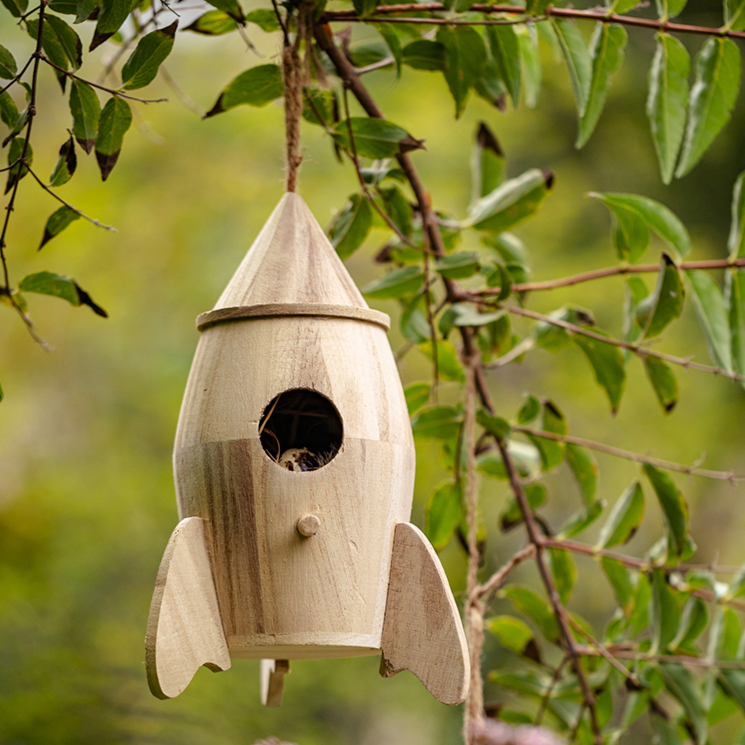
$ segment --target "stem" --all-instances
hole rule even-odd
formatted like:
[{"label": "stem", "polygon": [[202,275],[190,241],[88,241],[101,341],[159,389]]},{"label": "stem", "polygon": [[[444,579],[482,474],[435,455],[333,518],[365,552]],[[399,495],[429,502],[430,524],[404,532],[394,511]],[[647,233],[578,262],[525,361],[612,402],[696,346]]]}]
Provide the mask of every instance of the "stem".
[{"label": "stem", "polygon": [[663,469],[701,477],[727,481],[734,484],[745,480],[745,475],[736,474],[731,471],[727,472],[703,469],[696,465],[686,465],[625,450],[587,439],[554,433],[523,426],[516,425],[512,427],[512,431],[546,439],[583,446],[593,450],[640,463],[646,463]]},{"label": "stem", "polygon": [[[613,655],[622,659],[640,660],[660,662],[665,662],[695,667],[727,669],[732,669],[741,670],[745,669],[745,662],[739,661],[711,660],[704,658],[679,655],[650,655],[646,653],[620,649],[622,650],[613,650]],[[600,656],[602,653],[590,646],[578,647],[578,651],[584,656]]]},{"label": "stem", "polygon": [[583,695],[583,705],[589,712],[591,725],[596,745],[602,745],[602,736],[597,718],[595,700],[581,664],[581,657],[569,626],[568,615],[560,600],[555,584],[548,568],[544,552],[546,544],[531,509],[511,456],[503,440],[495,437],[509,479],[510,485],[525,523],[529,539],[535,547],[537,565],[566,646]]},{"label": "stem", "polygon": [[745,376],[734,372],[729,372],[721,368],[694,362],[689,358],[683,358],[655,351],[627,342],[603,335],[572,323],[527,309],[516,306],[503,306],[508,312],[537,320],[563,328],[573,333],[583,335],[601,342],[626,349],[640,357],[654,357],[686,368],[690,368],[720,376],[736,381],[745,381]]},{"label": "stem", "polygon": [[90,217],[63,199],[46,184],[38,176],[31,168],[27,166],[27,170],[40,186],[45,191],[66,207],[74,212],[95,226],[114,233],[118,232],[116,228],[102,223],[98,220]]},{"label": "stem", "polygon": [[534,544],[530,543],[511,557],[506,563],[489,578],[486,582],[475,588],[475,594],[486,602],[490,600],[489,596],[496,592],[500,589],[506,578],[516,567],[524,561],[535,556],[536,549]]},{"label": "stem", "polygon": [[[622,15],[610,14],[602,10],[585,10],[570,8],[547,7],[542,17],[526,17],[522,22],[533,22],[553,17],[560,18],[571,18],[648,28],[659,31],[675,33],[684,33],[745,39],[745,32],[670,22],[660,20],[639,18]],[[442,3],[412,3],[408,4],[386,5],[377,7],[372,18],[361,19],[354,11],[327,11],[322,17],[323,22],[343,21],[348,22],[371,22],[380,21],[391,22],[391,18],[380,19],[374,17],[406,12],[425,13],[437,12],[447,10]],[[467,10],[486,14],[495,13],[526,15],[526,8],[512,5],[496,5],[474,4]],[[418,19],[407,19],[410,22]]]}]

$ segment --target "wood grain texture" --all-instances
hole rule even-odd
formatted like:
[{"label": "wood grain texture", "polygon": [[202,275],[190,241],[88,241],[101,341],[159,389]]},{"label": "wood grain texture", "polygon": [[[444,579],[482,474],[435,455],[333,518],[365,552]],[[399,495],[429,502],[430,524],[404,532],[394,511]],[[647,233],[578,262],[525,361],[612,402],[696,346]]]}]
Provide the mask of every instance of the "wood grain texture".
[{"label": "wood grain texture", "polygon": [[470,667],[467,646],[458,610],[446,577],[435,552],[421,531],[412,524],[402,523],[396,526],[387,605],[381,643],[382,648],[381,673],[385,678],[404,670],[411,671],[435,698],[446,704],[460,704],[467,695]]},{"label": "wood grain texture", "polygon": [[268,318],[278,316],[306,316],[347,318],[376,324],[380,326],[387,332],[390,328],[390,319],[387,314],[373,310],[347,306],[340,306],[320,304],[281,304],[276,303],[267,305],[229,307],[221,308],[200,314],[196,323],[198,330],[202,331],[214,324],[249,318]]},{"label": "wood grain texture", "polygon": [[264,706],[280,706],[282,702],[285,675],[290,672],[290,665],[288,660],[280,659],[262,659],[260,667],[261,701]]},{"label": "wood grain texture", "polygon": [[315,218],[301,197],[293,193],[287,193],[282,198],[213,309],[242,306],[252,306],[277,303],[318,303],[367,309],[367,304]]},{"label": "wood grain texture", "polygon": [[181,521],[174,531],[166,549],[157,577],[146,637],[146,669],[151,692],[159,698],[171,698],[179,695],[186,687],[199,667],[203,665],[214,671],[227,670],[231,664],[223,630],[205,539],[203,521],[195,516]]}]

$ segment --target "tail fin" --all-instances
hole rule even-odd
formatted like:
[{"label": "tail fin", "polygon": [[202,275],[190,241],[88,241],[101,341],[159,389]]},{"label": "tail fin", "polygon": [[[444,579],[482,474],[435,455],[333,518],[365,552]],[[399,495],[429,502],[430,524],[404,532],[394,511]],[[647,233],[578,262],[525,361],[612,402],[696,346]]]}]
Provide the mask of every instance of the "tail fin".
[{"label": "tail fin", "polygon": [[190,517],[181,521],[175,529],[168,544],[158,572],[146,634],[146,667],[149,686],[154,696],[163,699],[176,697],[186,688],[199,667],[203,665],[214,671],[226,670],[231,666],[205,541],[203,520],[197,517]]}]

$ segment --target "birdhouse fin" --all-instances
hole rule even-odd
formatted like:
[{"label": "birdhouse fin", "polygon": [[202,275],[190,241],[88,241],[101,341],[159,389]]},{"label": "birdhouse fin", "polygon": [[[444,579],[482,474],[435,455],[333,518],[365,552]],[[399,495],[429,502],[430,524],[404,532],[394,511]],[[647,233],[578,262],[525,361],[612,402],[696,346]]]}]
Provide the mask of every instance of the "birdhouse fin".
[{"label": "birdhouse fin", "polygon": [[445,574],[434,550],[420,530],[410,523],[398,523],[395,529],[388,594],[381,644],[382,651],[381,675],[389,677],[403,670],[410,670],[437,700],[450,705],[462,703],[467,695],[470,670],[468,651],[459,613]]},{"label": "birdhouse fin", "polygon": [[367,304],[321,227],[301,197],[293,193],[286,193],[257,237],[213,310],[271,304],[320,304],[368,309]]},{"label": "birdhouse fin", "polygon": [[231,666],[205,541],[203,519],[190,516],[179,523],[172,534],[159,569],[149,618],[146,641],[146,670],[151,691],[156,697],[164,699],[178,696],[188,685],[198,668],[203,665],[214,671],[226,670]]}]

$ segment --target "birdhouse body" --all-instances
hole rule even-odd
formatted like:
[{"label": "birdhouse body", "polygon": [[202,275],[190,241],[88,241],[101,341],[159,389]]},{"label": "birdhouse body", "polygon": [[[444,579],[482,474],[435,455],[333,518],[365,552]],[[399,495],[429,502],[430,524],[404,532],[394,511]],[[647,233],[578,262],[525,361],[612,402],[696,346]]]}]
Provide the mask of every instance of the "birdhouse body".
[{"label": "birdhouse body", "polygon": [[[213,559],[214,579],[231,657],[295,659],[379,653],[387,592],[394,525],[409,518],[414,474],[414,452],[410,426],[396,368],[383,328],[373,323],[342,318],[276,316],[215,325],[203,331],[189,380],[177,433],[174,460],[179,516],[204,518]],[[298,473],[280,467],[264,449],[258,433],[260,420],[269,403],[284,392],[297,389],[318,392],[335,405],[343,425],[343,439],[338,454],[320,469]],[[310,540],[296,531],[298,520],[309,513],[318,517],[321,528]]]},{"label": "birdhouse body", "polygon": [[277,669],[287,670],[287,660],[382,654],[382,675],[410,669],[441,702],[460,703],[467,689],[468,657],[458,611],[436,554],[421,532],[409,523],[414,483],[415,453],[404,393],[387,337],[389,317],[369,308],[320,227],[300,197],[286,193],[213,309],[196,319],[201,335],[183,401],[174,448],[174,471],[180,521],[169,542],[157,577],[146,642],[146,662],[151,691],[162,699],[179,695],[201,664],[218,671],[230,667],[231,658],[278,660]]}]

